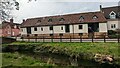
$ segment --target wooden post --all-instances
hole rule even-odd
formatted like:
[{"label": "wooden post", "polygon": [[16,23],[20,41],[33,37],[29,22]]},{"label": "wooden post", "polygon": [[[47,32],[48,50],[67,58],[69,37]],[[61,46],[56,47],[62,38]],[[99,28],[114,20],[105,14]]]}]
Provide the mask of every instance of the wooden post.
[{"label": "wooden post", "polygon": [[30,39],[29,38],[30,38],[28,34],[28,43],[29,41],[30,43]]},{"label": "wooden post", "polygon": [[23,36],[21,37],[22,41],[24,41],[23,38]]},{"label": "wooden post", "polygon": [[28,42],[30,42],[30,38],[28,36]]},{"label": "wooden post", "polygon": [[70,37],[70,43],[71,41],[71,35]]},{"label": "wooden post", "polygon": [[80,35],[80,42],[82,42],[82,35]]},{"label": "wooden post", "polygon": [[104,34],[104,42],[106,42],[106,39]]},{"label": "wooden post", "polygon": [[43,42],[45,42],[44,37],[43,35]]},{"label": "wooden post", "polygon": [[92,34],[92,42],[94,42],[93,38],[94,36]]},{"label": "wooden post", "polygon": [[60,36],[60,42],[62,42],[62,36]]},{"label": "wooden post", "polygon": [[35,42],[37,42],[37,35],[35,38]]},{"label": "wooden post", "polygon": [[118,35],[118,44],[119,42],[119,33]]},{"label": "wooden post", "polygon": [[17,41],[17,36],[15,37],[16,39]]},{"label": "wooden post", "polygon": [[53,42],[53,36],[51,36],[51,42]]}]

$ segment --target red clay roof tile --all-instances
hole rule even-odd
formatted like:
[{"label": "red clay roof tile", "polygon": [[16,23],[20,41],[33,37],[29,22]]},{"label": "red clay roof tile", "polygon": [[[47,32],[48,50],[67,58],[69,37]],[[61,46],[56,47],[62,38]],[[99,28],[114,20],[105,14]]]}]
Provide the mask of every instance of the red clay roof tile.
[{"label": "red clay roof tile", "polygon": [[[104,18],[104,14],[101,12],[85,12],[87,13],[82,13],[70,14],[64,15],[50,16],[46,17],[34,18],[27,19],[24,23],[23,22],[21,27],[28,27],[37,26],[41,26],[56,25],[71,24],[86,23],[93,23],[100,22],[98,23],[107,22],[105,16]],[[79,19],[82,15],[84,18],[84,20],[80,21]],[[93,19],[93,15],[94,17],[96,14],[97,18],[98,19]],[[62,18],[64,18],[64,21],[58,21]],[[49,19],[52,19],[52,22],[48,22]],[[37,22],[40,20],[42,22]]]}]

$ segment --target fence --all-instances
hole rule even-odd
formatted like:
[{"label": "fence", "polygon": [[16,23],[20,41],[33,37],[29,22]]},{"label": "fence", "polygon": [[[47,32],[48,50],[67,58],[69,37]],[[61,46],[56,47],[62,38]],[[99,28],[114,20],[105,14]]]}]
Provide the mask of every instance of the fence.
[{"label": "fence", "polygon": [[32,42],[30,41],[35,42],[118,42],[119,43],[120,42],[119,37],[120,39],[120,35],[113,35],[115,36],[111,35],[99,35],[99,37],[97,38],[98,35],[96,35],[86,38],[81,35],[82,36],[74,37],[70,36],[68,37],[58,36],[60,37],[48,36],[26,36],[28,37],[24,36],[18,38],[18,37],[15,38],[19,41],[25,41]]}]

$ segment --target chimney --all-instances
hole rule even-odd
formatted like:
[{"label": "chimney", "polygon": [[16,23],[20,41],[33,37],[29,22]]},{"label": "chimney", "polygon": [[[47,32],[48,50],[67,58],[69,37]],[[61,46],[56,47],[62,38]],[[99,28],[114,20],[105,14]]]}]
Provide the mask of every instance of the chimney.
[{"label": "chimney", "polygon": [[12,22],[14,21],[12,17],[10,20],[10,23],[14,23]]},{"label": "chimney", "polygon": [[25,21],[25,19],[23,19],[23,24]]},{"label": "chimney", "polygon": [[100,5],[100,11],[102,11],[102,5]]}]

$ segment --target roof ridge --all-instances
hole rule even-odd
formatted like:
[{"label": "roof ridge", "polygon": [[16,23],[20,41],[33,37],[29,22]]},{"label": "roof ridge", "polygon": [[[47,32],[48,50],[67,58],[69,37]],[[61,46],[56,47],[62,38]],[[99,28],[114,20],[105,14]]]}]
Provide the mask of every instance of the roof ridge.
[{"label": "roof ridge", "polygon": [[117,6],[115,6],[105,7],[101,8],[103,9],[111,8],[120,7],[118,4]]},{"label": "roof ridge", "polygon": [[93,11],[95,12],[90,11],[92,12],[87,12],[75,13],[67,14],[59,15],[47,16],[39,17],[33,18],[29,18],[26,20],[30,20],[43,18],[53,17],[62,16],[74,15],[81,14],[94,13],[100,13],[102,11]]}]

